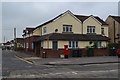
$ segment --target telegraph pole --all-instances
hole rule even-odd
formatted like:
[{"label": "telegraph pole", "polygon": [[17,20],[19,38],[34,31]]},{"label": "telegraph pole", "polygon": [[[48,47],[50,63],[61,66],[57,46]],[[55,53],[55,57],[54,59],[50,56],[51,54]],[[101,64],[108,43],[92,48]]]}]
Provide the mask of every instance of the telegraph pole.
[{"label": "telegraph pole", "polygon": [[14,28],[14,50],[15,50],[17,46],[16,41],[16,28]]},{"label": "telegraph pole", "polygon": [[4,36],[4,44],[5,42],[5,34]]}]

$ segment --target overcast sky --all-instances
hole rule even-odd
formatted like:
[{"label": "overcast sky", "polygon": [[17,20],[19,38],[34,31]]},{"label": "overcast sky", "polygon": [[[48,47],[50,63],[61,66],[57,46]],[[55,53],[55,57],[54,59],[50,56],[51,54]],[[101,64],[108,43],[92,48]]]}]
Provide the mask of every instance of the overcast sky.
[{"label": "overcast sky", "polygon": [[105,20],[108,16],[109,15],[118,15],[118,3],[116,2],[102,2],[104,3],[98,2],[66,2],[34,2],[3,2],[2,5],[2,30],[3,32],[2,41],[0,41],[0,42],[4,42],[4,35],[6,39],[6,41],[11,40],[14,38],[13,35],[13,31],[14,27],[17,28],[17,37],[22,37],[22,31],[27,27],[35,27],[47,21],[64,12],[67,10],[70,10],[72,13],[82,15],[93,15],[98,16],[103,19]]}]

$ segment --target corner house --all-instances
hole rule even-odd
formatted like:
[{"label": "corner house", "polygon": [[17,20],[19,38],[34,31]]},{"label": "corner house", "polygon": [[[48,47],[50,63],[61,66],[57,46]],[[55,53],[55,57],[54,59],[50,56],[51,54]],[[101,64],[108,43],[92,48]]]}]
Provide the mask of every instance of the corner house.
[{"label": "corner house", "polygon": [[71,12],[69,10],[59,15],[53,19],[50,20],[36,27],[33,32],[33,36],[35,33],[39,33],[37,35],[41,36],[33,40],[34,44],[35,54],[41,56],[39,57],[43,57],[44,53],[46,54],[46,57],[59,57],[62,53],[63,55],[64,49],[64,45],[68,45],[69,47],[69,52],[70,56],[72,53],[72,49],[79,48],[83,48],[83,49],[87,47],[88,46],[93,46],[95,41],[96,43],[97,41],[97,47],[99,48],[106,47],[109,39],[108,36],[108,24],[107,24],[101,19],[97,16],[89,15],[91,16],[75,15]]}]

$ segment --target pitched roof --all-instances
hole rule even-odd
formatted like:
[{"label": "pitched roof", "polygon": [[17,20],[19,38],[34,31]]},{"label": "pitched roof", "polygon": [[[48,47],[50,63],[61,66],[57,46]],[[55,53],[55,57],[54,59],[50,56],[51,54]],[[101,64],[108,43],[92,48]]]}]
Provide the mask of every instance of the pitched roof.
[{"label": "pitched roof", "polygon": [[73,15],[76,17],[81,21],[83,22],[84,21],[91,16],[87,16],[79,15]]},{"label": "pitched roof", "polygon": [[35,28],[36,29],[45,25],[52,22],[56,19],[62,15],[63,15],[63,13],[54,18],[40,25]]},{"label": "pitched roof", "polygon": [[33,32],[35,28],[26,27],[26,28],[27,29],[23,30],[23,35],[22,36],[26,35],[26,31],[28,31],[28,33],[32,33]]},{"label": "pitched roof", "polygon": [[36,28],[29,28],[31,27],[28,28],[27,26],[26,30],[29,30],[27,31],[31,32]]},{"label": "pitched roof", "polygon": [[50,39],[48,40],[72,40],[85,41],[107,41],[110,39],[108,37],[100,35],[92,34],[70,34],[56,33],[52,33],[50,34],[45,35],[38,37],[40,38],[35,39],[34,42],[39,41],[46,40]]},{"label": "pitched roof", "polygon": [[[65,13],[63,13],[54,18],[40,25],[35,28],[36,29],[45,25],[52,22],[56,19],[63,15]],[[81,21],[83,22],[84,21],[91,16],[78,15],[72,14]],[[97,16],[93,16],[103,25],[109,25]],[[66,10],[65,14],[67,12]],[[68,11],[69,13],[69,10]],[[71,12],[70,11],[70,13],[71,13]]]},{"label": "pitched roof", "polygon": [[[83,22],[88,18],[91,16],[89,16],[77,15],[73,15]],[[97,16],[92,16],[95,18],[103,25],[109,25],[107,23]]]},{"label": "pitched roof", "polygon": [[109,16],[111,17],[115,20],[120,23],[120,16]]},{"label": "pitched roof", "polygon": [[101,24],[102,22],[102,25],[109,25],[107,23],[97,16],[94,17],[97,19]]}]

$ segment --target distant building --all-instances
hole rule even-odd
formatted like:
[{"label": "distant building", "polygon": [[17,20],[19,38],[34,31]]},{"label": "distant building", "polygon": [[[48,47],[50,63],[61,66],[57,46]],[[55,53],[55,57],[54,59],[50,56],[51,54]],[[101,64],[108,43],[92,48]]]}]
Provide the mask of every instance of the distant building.
[{"label": "distant building", "polygon": [[29,52],[34,52],[34,47],[33,40],[38,37],[40,36],[36,34],[40,34],[38,33],[40,32],[36,33],[33,34],[33,32],[35,28],[32,28],[28,27],[24,30],[23,31],[23,36],[22,34],[24,41],[24,49],[25,51],[31,53]]},{"label": "distant building", "polygon": [[24,46],[24,39],[22,38],[16,38],[14,41],[14,47],[16,45],[17,48],[23,48]]},{"label": "distant building", "polygon": [[120,42],[120,16],[110,16],[112,15],[108,16],[108,17],[105,22],[110,25],[108,27],[109,29],[109,33],[108,31],[109,34],[109,38],[112,40],[109,40],[113,43],[117,43]]}]

